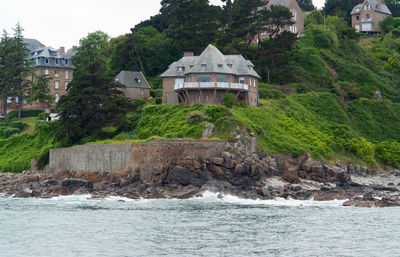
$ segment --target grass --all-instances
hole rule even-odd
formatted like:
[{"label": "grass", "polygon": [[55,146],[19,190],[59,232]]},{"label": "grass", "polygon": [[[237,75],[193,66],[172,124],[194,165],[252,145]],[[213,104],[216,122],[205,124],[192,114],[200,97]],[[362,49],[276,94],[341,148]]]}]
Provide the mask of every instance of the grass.
[{"label": "grass", "polygon": [[37,120],[37,117],[27,117],[25,118],[21,118],[20,121],[25,123],[28,124],[28,128],[27,126],[22,132],[33,133],[35,129],[35,125]]}]

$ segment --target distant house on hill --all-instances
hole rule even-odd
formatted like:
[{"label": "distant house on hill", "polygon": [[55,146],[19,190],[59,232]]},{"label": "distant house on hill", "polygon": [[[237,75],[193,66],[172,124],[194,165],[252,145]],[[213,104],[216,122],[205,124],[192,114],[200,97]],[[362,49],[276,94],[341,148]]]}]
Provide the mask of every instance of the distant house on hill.
[{"label": "distant house on hill", "polygon": [[[22,39],[26,45],[28,55],[26,59],[30,61],[34,67],[34,73],[37,75],[48,75],[50,78],[49,84],[50,90],[50,94],[53,95],[56,103],[58,102],[61,96],[67,94],[68,85],[72,80],[75,67],[72,61],[72,57],[76,52],[76,47],[74,47],[67,52],[65,52],[65,47],[60,47],[58,50],[51,47],[47,47],[36,39]],[[18,97],[8,97],[7,103],[8,111],[16,110],[16,106],[18,101]],[[30,103],[24,102],[22,109],[33,109],[40,108],[39,103],[35,102]],[[3,101],[0,104],[0,112],[3,111]]]},{"label": "distant house on hill", "polygon": [[116,80],[127,87],[123,90],[126,96],[131,99],[146,98],[150,97],[150,86],[143,73],[142,72],[126,71],[122,71],[116,76]]},{"label": "distant house on hill", "polygon": [[[287,8],[292,13],[293,19],[294,24],[286,28],[283,28],[283,30],[289,31],[293,33],[297,33],[299,36],[303,33],[304,29],[304,15],[301,9],[296,0],[268,0],[268,3],[262,8],[270,9],[272,5],[279,6],[283,6]],[[262,40],[267,37],[268,37],[268,33],[267,32],[263,32],[260,36]]]},{"label": "distant house on hill", "polygon": [[352,19],[352,27],[356,29],[357,32],[380,33],[381,31],[379,24],[382,20],[384,20],[387,16],[391,16],[392,14],[383,0],[365,0],[363,3],[356,5],[353,9],[351,13]]},{"label": "distant house on hill", "polygon": [[176,104],[183,103],[189,106],[196,104],[211,105],[215,104],[222,105],[224,96],[229,93],[234,94],[239,101],[243,101],[252,106],[257,106],[259,102],[258,89],[258,81],[261,77],[254,71],[254,66],[250,61],[245,59],[240,55],[223,55],[216,47],[209,45],[199,57],[190,52],[184,53],[184,57],[170,65],[168,70],[161,75],[163,79],[163,91],[162,102],[165,104]]}]

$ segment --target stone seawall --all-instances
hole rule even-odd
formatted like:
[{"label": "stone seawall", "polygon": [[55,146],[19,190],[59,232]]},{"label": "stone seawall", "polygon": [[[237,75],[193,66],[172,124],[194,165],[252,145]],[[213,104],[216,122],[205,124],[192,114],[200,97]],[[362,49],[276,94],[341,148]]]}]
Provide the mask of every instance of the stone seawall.
[{"label": "stone seawall", "polygon": [[197,157],[205,157],[218,155],[223,151],[227,141],[203,141],[181,140],[153,140],[145,143],[130,144],[106,145],[84,145],[67,148],[51,149],[50,152],[49,169],[53,172],[68,171],[84,171],[88,172],[92,171],[105,172],[133,170],[140,170],[141,177],[146,177],[148,172],[155,166],[168,163],[188,156]]},{"label": "stone seawall", "polygon": [[82,145],[66,148],[50,149],[49,167],[50,171],[54,172],[67,171],[84,171],[88,172],[93,171],[103,172],[122,171],[128,168],[130,163],[131,144],[118,144],[114,145],[108,144],[110,145]]}]

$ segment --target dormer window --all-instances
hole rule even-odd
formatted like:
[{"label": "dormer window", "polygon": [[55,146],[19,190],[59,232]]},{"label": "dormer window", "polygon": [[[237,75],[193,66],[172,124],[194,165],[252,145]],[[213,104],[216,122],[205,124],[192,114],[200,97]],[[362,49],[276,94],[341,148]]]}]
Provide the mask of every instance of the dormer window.
[{"label": "dormer window", "polygon": [[231,68],[234,66],[230,63],[229,65],[228,63],[228,67]]},{"label": "dormer window", "polygon": [[193,68],[194,65],[192,64],[191,63],[190,68]]},{"label": "dormer window", "polygon": [[49,63],[49,59],[47,57],[45,60],[46,65],[47,64]]},{"label": "dormer window", "polygon": [[141,79],[139,78],[135,78],[135,82],[137,83],[141,83]]},{"label": "dormer window", "polygon": [[181,66],[179,68],[178,66],[178,71],[184,71],[185,69],[185,67]]},{"label": "dormer window", "polygon": [[204,64],[201,64],[201,67],[204,68],[206,67],[206,64],[202,63]]},{"label": "dormer window", "polygon": [[223,65],[222,64],[218,64],[218,68],[221,68],[219,69],[223,68]]},{"label": "dormer window", "polygon": [[249,65],[248,67],[250,71],[253,71],[253,66],[251,66]]},{"label": "dormer window", "polygon": [[65,64],[68,65],[68,60],[65,60]]},{"label": "dormer window", "polygon": [[370,10],[370,5],[365,5],[365,10]]}]

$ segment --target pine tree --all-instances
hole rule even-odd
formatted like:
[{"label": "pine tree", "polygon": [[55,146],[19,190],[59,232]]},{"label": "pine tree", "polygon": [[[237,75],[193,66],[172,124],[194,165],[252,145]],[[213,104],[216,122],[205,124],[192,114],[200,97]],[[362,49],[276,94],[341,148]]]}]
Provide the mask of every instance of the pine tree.
[{"label": "pine tree", "polygon": [[297,2],[300,7],[303,11],[309,12],[315,10],[315,6],[313,4],[312,0],[297,0]]},{"label": "pine tree", "polygon": [[54,97],[50,94],[49,81],[52,79],[46,75],[38,75],[40,76],[35,76],[31,84],[30,93],[29,102],[37,101],[41,104],[43,112],[43,117],[45,122],[46,121],[46,117],[45,112],[46,106],[51,106],[51,105],[54,101]]},{"label": "pine tree", "polygon": [[3,114],[6,115],[7,113],[7,98],[10,94],[10,89],[12,81],[12,71],[11,60],[12,62],[11,55],[11,46],[12,40],[4,29],[3,34],[0,43],[0,99],[3,103]]}]

